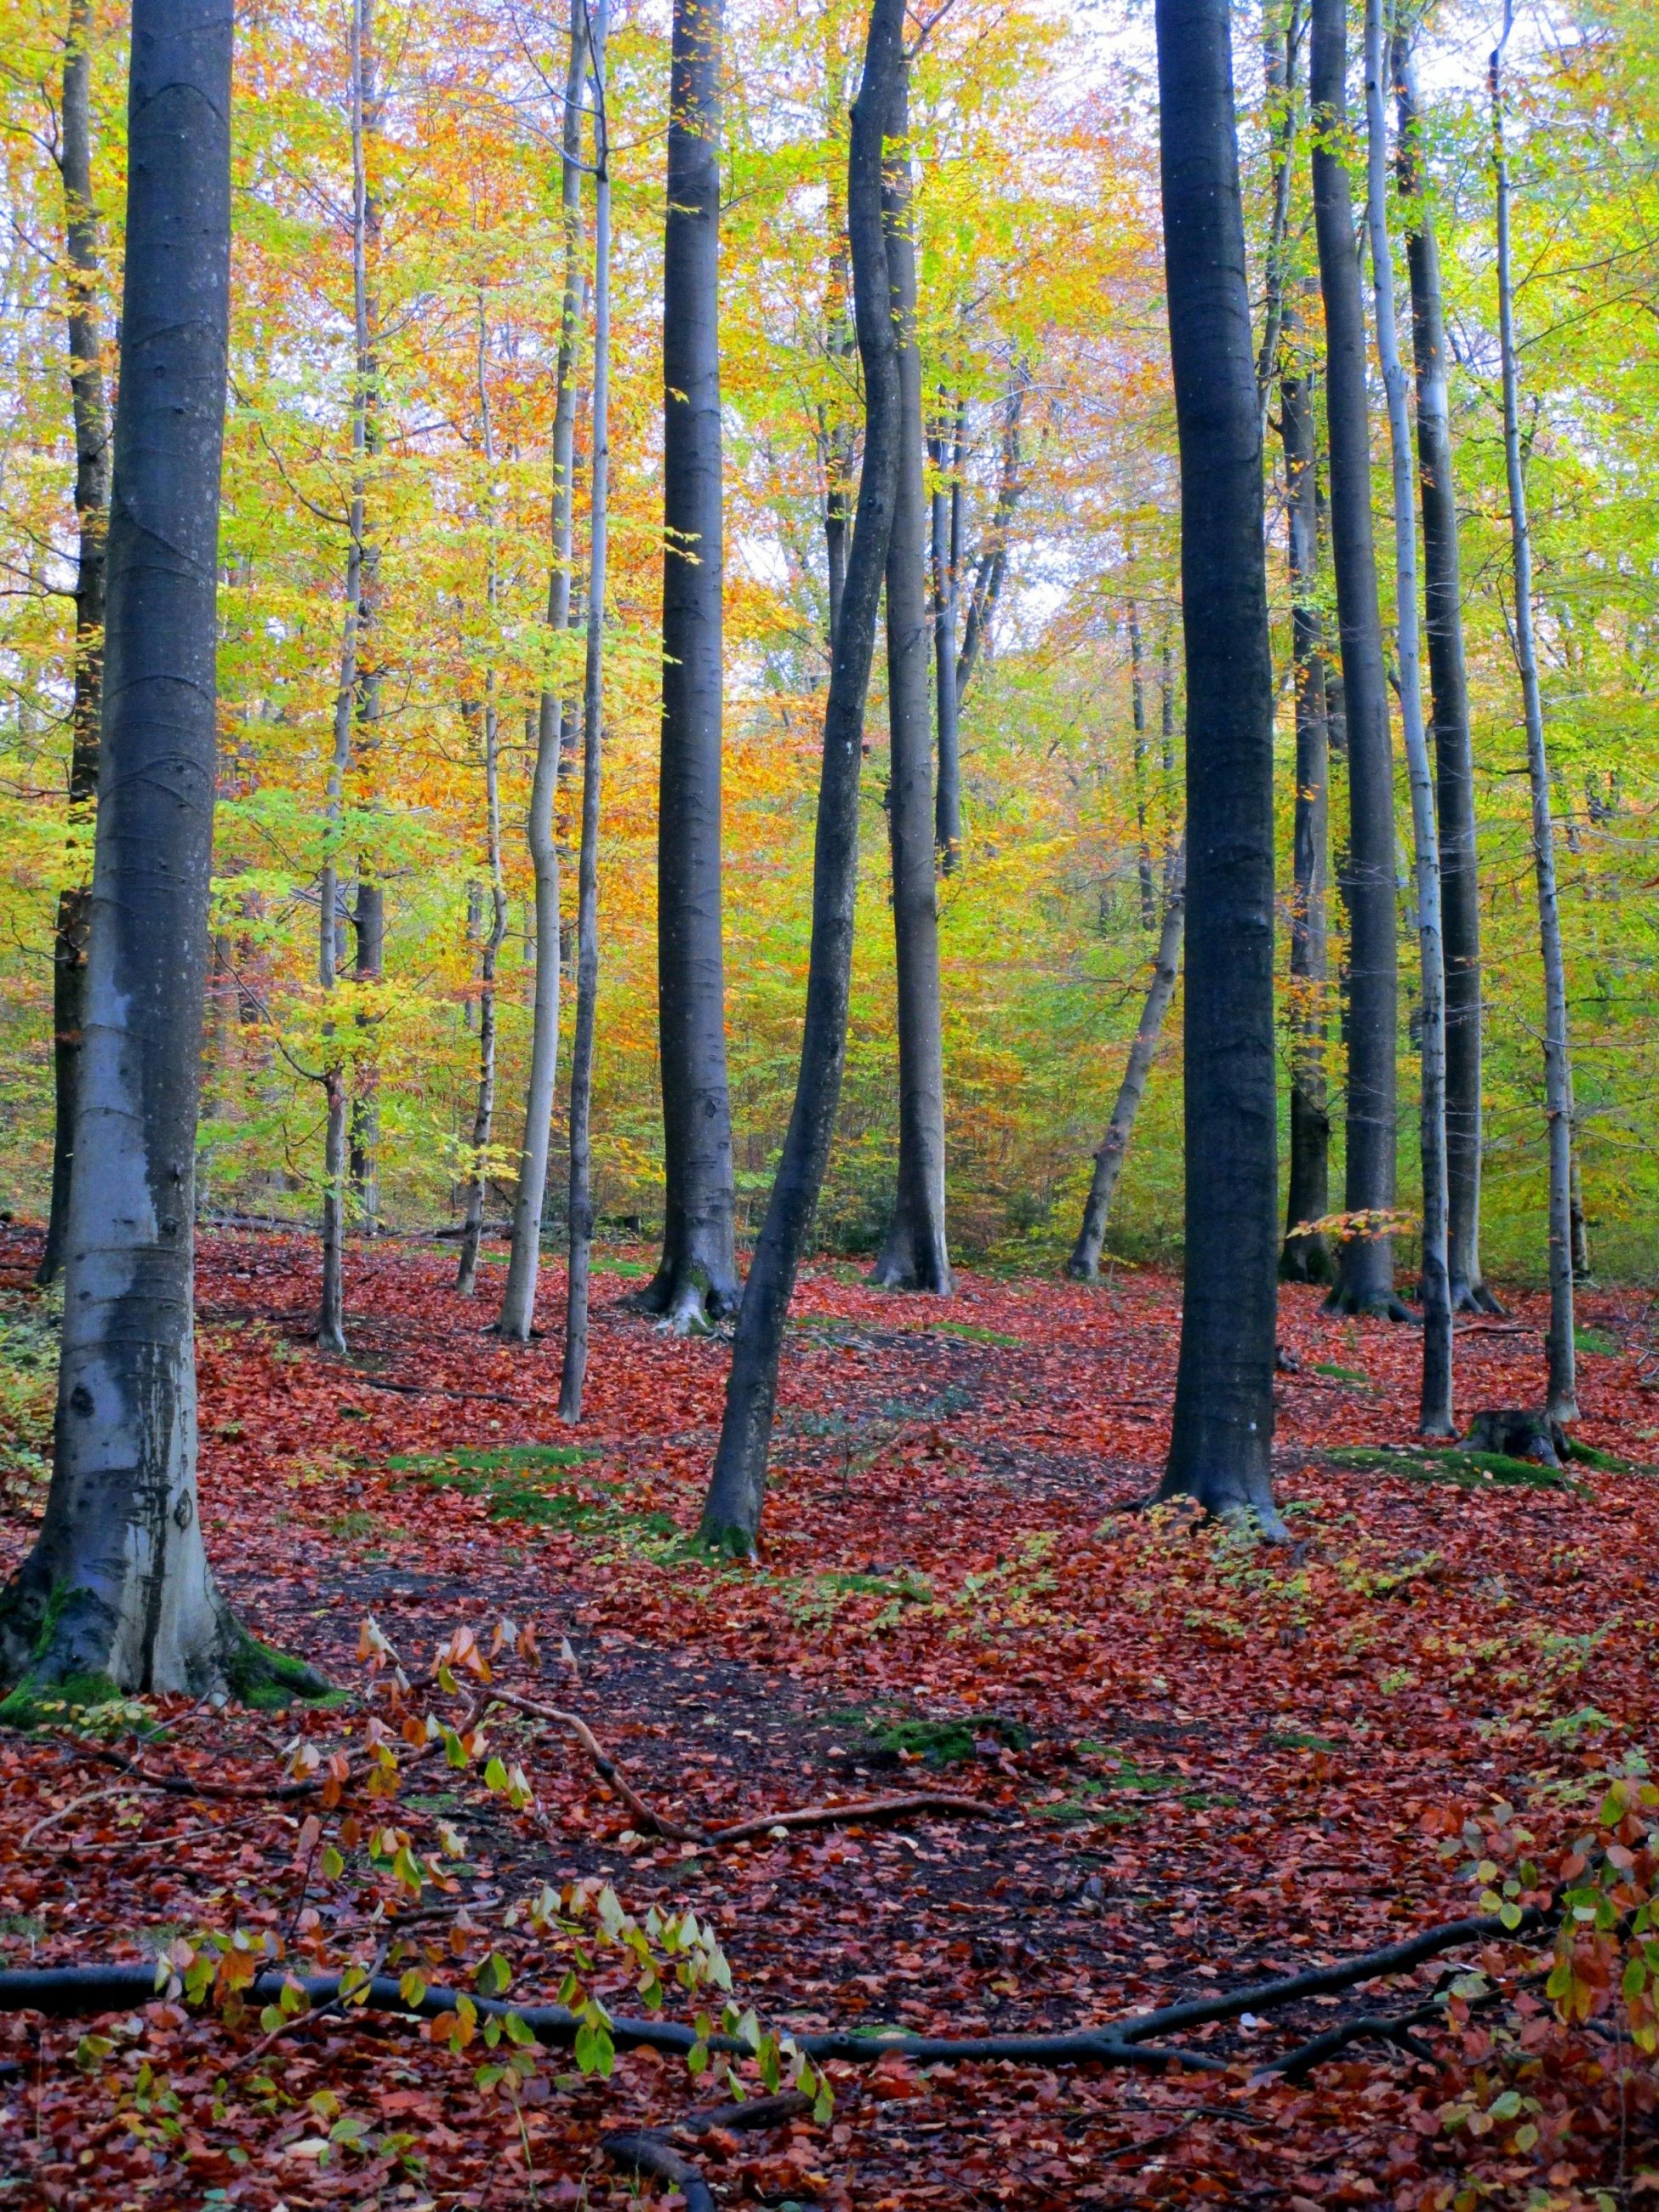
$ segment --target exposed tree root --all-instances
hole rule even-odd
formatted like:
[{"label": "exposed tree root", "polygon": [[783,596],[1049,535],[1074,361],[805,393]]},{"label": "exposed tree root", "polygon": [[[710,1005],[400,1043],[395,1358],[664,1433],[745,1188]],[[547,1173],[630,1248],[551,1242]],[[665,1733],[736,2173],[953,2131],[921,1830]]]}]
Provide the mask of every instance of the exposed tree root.
[{"label": "exposed tree root", "polygon": [[646,2174],[665,2182],[682,2195],[685,2212],[716,2212],[715,2201],[699,2169],[655,2133],[624,2131],[605,2136],[599,2145],[603,2154],[626,2173],[635,2177]]}]

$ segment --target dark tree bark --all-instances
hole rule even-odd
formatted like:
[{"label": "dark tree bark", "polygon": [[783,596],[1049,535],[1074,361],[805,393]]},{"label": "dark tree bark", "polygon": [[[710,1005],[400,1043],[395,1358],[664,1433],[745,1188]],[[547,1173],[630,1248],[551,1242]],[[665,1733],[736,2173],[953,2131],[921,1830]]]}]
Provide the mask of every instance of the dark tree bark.
[{"label": "dark tree bark", "polygon": [[1110,1207],[1179,974],[1185,902],[1185,838],[1177,844],[1170,862],[1169,883],[1154,967],[1107,1131],[1095,1155],[1095,1165],[1077,1240],[1066,1270],[1073,1279],[1097,1281]]},{"label": "dark tree bark", "polygon": [[590,21],[590,58],[595,108],[595,247],[591,532],[585,673],[583,787],[579,867],[577,1011],[573,1043],[569,1131],[568,1249],[566,1333],[562,1366],[559,1413],[568,1422],[580,1421],[588,1352],[590,1266],[592,1216],[590,1131],[599,974],[598,867],[604,732],[604,635],[608,543],[608,402],[611,335],[611,213],[605,86],[608,0],[598,0]]},{"label": "dark tree bark", "polygon": [[1017,365],[1005,404],[998,484],[991,523],[976,562],[963,629],[963,645],[955,666],[957,713],[994,620],[1006,574],[1008,539],[1016,509],[1024,489],[1022,420],[1030,384],[1030,368],[1024,362]]},{"label": "dark tree bark", "polygon": [[[554,683],[544,680],[538,700],[535,758],[526,832],[535,884],[536,963],[531,1060],[507,1277],[498,1328],[507,1340],[528,1343],[533,1333],[552,1117],[556,1102],[562,967],[560,944],[560,858],[553,813],[562,757],[564,703]],[[582,12],[574,9],[572,16],[562,132],[562,214],[565,246],[564,283],[554,410],[548,629],[556,635],[569,627],[577,348],[582,295],[580,189],[581,118],[586,49]]]},{"label": "dark tree bark", "polygon": [[1158,904],[1151,848],[1147,834],[1146,781],[1148,748],[1143,659],[1143,642],[1138,608],[1132,600],[1127,612],[1131,660],[1132,768],[1137,825],[1137,869],[1141,926],[1148,931],[1158,926]]},{"label": "dark tree bark", "polygon": [[1345,1212],[1350,1224],[1340,1244],[1330,1310],[1410,1317],[1393,1291],[1393,1239],[1388,1230],[1396,1188],[1397,1024],[1396,887],[1393,760],[1373,542],[1366,334],[1350,180],[1342,154],[1346,125],[1346,0],[1312,0],[1310,82],[1314,131],[1312,161],[1316,221],[1327,337],[1326,401],[1329,456],[1331,534],[1336,580],[1349,770],[1350,822],[1343,884],[1350,930]]},{"label": "dark tree bark", "polygon": [[959,866],[962,835],[959,718],[960,701],[956,679],[957,641],[962,548],[963,495],[966,402],[957,402],[952,435],[942,414],[940,431],[932,447],[935,481],[931,500],[931,560],[934,617],[934,688],[937,714],[938,776],[934,833],[941,872],[949,874]]},{"label": "dark tree bark", "polygon": [[1290,349],[1301,331],[1300,316],[1290,302],[1285,314],[1285,349],[1279,380],[1280,428],[1285,463],[1295,694],[1296,761],[1290,957],[1290,1150],[1285,1237],[1279,1267],[1283,1279],[1329,1284],[1334,1269],[1324,1234],[1310,1226],[1329,1212],[1329,1119],[1326,1064],[1328,981],[1328,754],[1323,627],[1319,602],[1319,555],[1313,379]]},{"label": "dark tree bark", "polygon": [[1265,568],[1262,453],[1240,190],[1228,0],[1157,0],[1161,165],[1167,292],[1182,479],[1182,586],[1187,668],[1188,909],[1185,1010],[1185,1286],[1172,1440],[1159,1498],[1191,1497],[1213,1515],[1251,1520],[1270,1536],[1285,1534],[1270,1491],[1277,1249],[1277,1151],[1273,989],[1273,706]]},{"label": "dark tree bark", "polygon": [[35,1280],[44,1286],[61,1272],[73,1158],[76,1108],[82,1045],[90,897],[82,850],[92,825],[98,775],[109,489],[108,430],[101,357],[102,337],[96,292],[100,270],[100,237],[93,197],[89,93],[90,0],[70,0],[63,70],[59,167],[64,186],[69,288],[65,330],[76,446],[74,500],[78,530],[69,807],[69,881],[59,894],[53,952],[54,1144],[50,1208],[46,1243]]},{"label": "dark tree bark", "polygon": [[927,604],[927,547],[921,371],[916,331],[917,305],[907,72],[902,72],[890,137],[897,142],[884,166],[884,207],[900,396],[898,468],[885,578],[890,762],[887,805],[891,860],[899,1073],[899,1145],[895,1214],[872,1279],[883,1286],[949,1296],[951,1285],[945,1226],[945,1132],[935,865],[935,801],[931,737],[930,674],[935,637]]},{"label": "dark tree bark", "polygon": [[1445,958],[1447,1089],[1446,1106],[1451,1291],[1455,1311],[1502,1311],[1483,1280],[1479,1252],[1482,1141],[1481,1070],[1483,1036],[1478,865],[1468,693],[1462,627],[1458,520],[1447,392],[1447,349],[1437,237],[1425,186],[1414,70],[1409,46],[1396,39],[1392,53],[1398,118],[1397,177],[1406,216],[1417,404],[1419,495],[1423,528],[1426,642],[1431,693]]},{"label": "dark tree bark", "polygon": [[206,967],[215,771],[217,526],[228,338],[232,0],[134,0],[131,20],[125,279],[110,526],[104,720],[77,1132],[64,1255],[65,1296],[53,1473],[40,1536],[0,1601],[0,1665],[19,1685],[5,1717],[17,1717],[34,1688],[52,1684],[83,1701],[118,1690],[207,1693],[247,1686],[250,1646],[216,1592],[205,1558],[197,1503],[197,1422],[192,1326],[194,1160]]},{"label": "dark tree bark", "polygon": [[659,826],[659,1007],[665,1171],[664,1247],[659,1267],[641,1302],[680,1330],[698,1329],[735,1308],[740,1294],[734,1252],[734,1182],[726,1056],[721,923],[722,470],[718,349],[719,158],[720,121],[721,0],[674,0],[664,278],[664,479],[663,707]]},{"label": "dark tree bark", "polygon": [[857,335],[864,371],[866,405],[864,459],[827,702],[815,846],[812,925],[801,1059],[792,1115],[738,1318],[719,1448],[699,1534],[704,1544],[750,1557],[757,1547],[783,1328],[799,1258],[820,1192],[836,1120],[844,1065],[857,878],[859,785],[865,707],[896,489],[900,438],[898,368],[882,207],[882,157],[903,68],[903,0],[872,0],[861,88],[853,108],[848,201]]}]

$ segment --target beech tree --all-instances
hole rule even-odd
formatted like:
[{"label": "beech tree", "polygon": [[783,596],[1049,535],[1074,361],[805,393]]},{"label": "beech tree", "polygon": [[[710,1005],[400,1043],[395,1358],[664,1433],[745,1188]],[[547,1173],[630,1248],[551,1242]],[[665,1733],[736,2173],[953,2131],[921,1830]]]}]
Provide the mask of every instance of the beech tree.
[{"label": "beech tree", "polygon": [[665,1225],[661,1262],[641,1303],[681,1330],[698,1328],[734,1309],[740,1295],[734,1251],[734,1181],[726,1056],[721,912],[722,549],[723,499],[718,341],[721,0],[673,0],[663,295],[664,448],[663,701],[658,854],[659,1018],[665,1147]]},{"label": "beech tree", "polygon": [[812,919],[801,1054],[793,1109],[738,1317],[719,1446],[701,1523],[699,1540],[714,1548],[753,1557],[758,1541],[785,1316],[829,1157],[844,1068],[857,882],[859,792],[865,707],[897,486],[901,438],[899,372],[883,205],[883,135],[892,136],[903,80],[903,0],[872,0],[860,88],[854,104],[848,159],[848,216],[856,333],[865,382],[864,456],[832,653],[815,834]]},{"label": "beech tree", "polygon": [[232,0],[133,0],[130,64],[125,260],[109,533],[104,711],[80,1084],[64,1256],[64,1309],[52,1475],[40,1535],[0,1601],[0,1669],[15,1684],[8,1717],[48,1685],[88,1701],[120,1691],[207,1692],[311,1685],[308,1671],[264,1653],[239,1631],[208,1570],[198,1514],[193,1328],[194,1176],[214,801],[218,509],[228,349]]},{"label": "beech tree", "polygon": [[1187,975],[1185,997],[1185,1261],[1182,1332],[1170,1452],[1158,1497],[1190,1496],[1212,1514],[1252,1521],[1268,1536],[1285,1535],[1270,1490],[1278,1237],[1275,1036],[1273,1017],[1273,687],[1265,566],[1262,439],[1245,257],[1228,0],[1158,0],[1156,15],[1166,286],[1181,471],[1182,588],[1187,673]]},{"label": "beech tree", "polygon": [[896,334],[900,416],[897,477],[885,577],[890,769],[887,794],[896,959],[899,1103],[899,1142],[895,1213],[872,1279],[884,1286],[948,1295],[952,1288],[945,1228],[945,1104],[935,876],[935,805],[929,689],[938,632],[927,605],[927,527],[921,357],[916,329],[917,300],[907,67],[901,73],[882,191],[892,315]]},{"label": "beech tree", "polygon": [[1395,1197],[1397,998],[1395,842],[1390,718],[1378,601],[1372,521],[1366,332],[1351,186],[1345,156],[1346,130],[1346,0],[1312,0],[1310,69],[1313,192],[1326,331],[1326,404],[1329,453],[1331,534],[1338,603],[1349,787],[1349,837],[1341,883],[1349,921],[1345,1226],[1329,1309],[1410,1318],[1394,1291],[1391,1225]]},{"label": "beech tree", "polygon": [[54,1098],[52,1174],[46,1239],[35,1279],[43,1285],[55,1281],[61,1269],[71,1170],[83,1019],[89,891],[77,854],[91,823],[98,777],[109,485],[108,427],[101,358],[102,334],[95,289],[100,269],[100,235],[93,194],[90,100],[90,0],[70,0],[62,77],[62,106],[57,155],[64,201],[64,241],[70,289],[65,321],[76,451],[74,504],[77,524],[71,752],[68,794],[71,879],[59,893],[54,939],[52,1015]]}]

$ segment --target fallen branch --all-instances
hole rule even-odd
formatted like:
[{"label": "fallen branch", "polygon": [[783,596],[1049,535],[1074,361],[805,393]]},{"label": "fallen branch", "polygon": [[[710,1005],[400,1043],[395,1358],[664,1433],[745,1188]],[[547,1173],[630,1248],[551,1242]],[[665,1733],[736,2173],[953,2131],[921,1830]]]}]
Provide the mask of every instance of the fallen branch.
[{"label": "fallen branch", "polygon": [[505,1394],[436,1385],[421,1385],[357,1374],[351,1378],[354,1387],[360,1386],[405,1395],[437,1395],[457,1400],[472,1400],[497,1404],[521,1411],[519,1401]]},{"label": "fallen branch", "polygon": [[631,2176],[647,2175],[665,2181],[682,2194],[686,2212],[716,2212],[715,2201],[699,2169],[654,2133],[621,2131],[602,2137],[599,2148],[605,2156]]},{"label": "fallen branch", "polygon": [[1260,2068],[1251,2079],[1257,2082],[1280,2076],[1291,2081],[1300,2080],[1311,2068],[1360,2040],[1377,2040],[1395,2043],[1420,2058],[1433,2059],[1431,2048],[1410,2032],[1416,2027],[1444,2021],[1441,2005],[1431,2002],[1394,2016],[1366,2014],[1334,2027]]}]

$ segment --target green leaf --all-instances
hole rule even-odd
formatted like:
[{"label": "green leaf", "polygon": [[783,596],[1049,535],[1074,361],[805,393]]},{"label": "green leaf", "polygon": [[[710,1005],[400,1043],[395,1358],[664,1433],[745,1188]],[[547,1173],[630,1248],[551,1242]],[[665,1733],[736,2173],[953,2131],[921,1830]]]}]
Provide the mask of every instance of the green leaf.
[{"label": "green leaf", "polygon": [[499,1755],[492,1755],[486,1765],[484,1778],[486,1786],[494,1792],[505,1792],[508,1785],[508,1775],[507,1768]]}]

